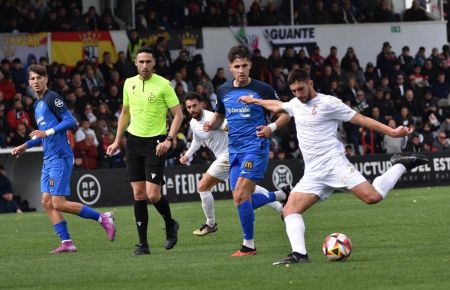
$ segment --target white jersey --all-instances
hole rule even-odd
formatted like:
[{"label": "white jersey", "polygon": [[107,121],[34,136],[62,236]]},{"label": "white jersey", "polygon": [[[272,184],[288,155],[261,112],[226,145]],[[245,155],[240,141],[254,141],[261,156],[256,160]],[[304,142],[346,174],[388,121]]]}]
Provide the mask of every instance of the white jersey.
[{"label": "white jersey", "polygon": [[357,113],[339,99],[335,97],[322,94],[318,95],[305,104],[296,98],[294,98],[290,101],[282,104],[282,108],[291,116],[295,118],[298,143],[304,159],[305,165],[305,171],[309,171],[313,169],[322,169],[327,168],[327,161],[338,154],[344,154],[344,147],[337,137],[337,129],[339,121],[348,121]]},{"label": "white jersey", "polygon": [[207,132],[203,131],[203,123],[210,120],[214,114],[213,112],[207,110],[203,110],[203,114],[201,119],[199,120],[192,118],[190,122],[190,127],[193,133],[193,139],[191,144],[188,150],[185,155],[190,158],[191,158],[194,153],[203,145],[209,148],[217,158],[225,153],[228,155],[228,133],[224,129],[226,126],[226,119],[222,124],[221,128]]}]

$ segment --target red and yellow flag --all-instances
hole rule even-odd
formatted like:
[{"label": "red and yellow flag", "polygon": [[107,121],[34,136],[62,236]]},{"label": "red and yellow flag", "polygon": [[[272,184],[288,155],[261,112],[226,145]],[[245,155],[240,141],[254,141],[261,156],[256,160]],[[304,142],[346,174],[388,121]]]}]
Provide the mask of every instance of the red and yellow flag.
[{"label": "red and yellow flag", "polygon": [[69,67],[74,67],[77,61],[84,60],[94,60],[99,63],[103,61],[103,52],[110,52],[112,62],[116,62],[117,54],[115,47],[110,34],[108,31],[87,31],[85,32],[53,32],[51,35],[51,47],[52,61],[56,61],[64,64]]}]

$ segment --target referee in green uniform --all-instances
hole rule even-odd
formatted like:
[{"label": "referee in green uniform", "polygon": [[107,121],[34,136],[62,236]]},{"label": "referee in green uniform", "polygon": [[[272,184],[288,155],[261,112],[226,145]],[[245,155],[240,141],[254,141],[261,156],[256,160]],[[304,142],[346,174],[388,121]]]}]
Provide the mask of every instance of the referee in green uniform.
[{"label": "referee in green uniform", "polygon": [[[170,250],[177,244],[178,223],[172,218],[169,203],[161,194],[161,188],[167,152],[172,146],[183,119],[182,110],[177,97],[169,81],[153,72],[153,68],[155,64],[154,52],[151,48],[143,47],[138,50],[135,63],[139,74],[125,81],[123,95],[123,107],[119,118],[117,134],[114,143],[107,148],[107,155],[116,155],[126,128],[128,132],[126,148],[126,161],[128,173],[133,192],[135,202],[134,207],[135,218],[140,241],[133,253],[135,255],[141,255],[150,254],[147,238],[148,215],[147,206],[148,201],[153,204],[164,219],[166,228],[166,234],[165,249]],[[174,117],[168,135],[166,127],[166,117],[169,110]]]}]

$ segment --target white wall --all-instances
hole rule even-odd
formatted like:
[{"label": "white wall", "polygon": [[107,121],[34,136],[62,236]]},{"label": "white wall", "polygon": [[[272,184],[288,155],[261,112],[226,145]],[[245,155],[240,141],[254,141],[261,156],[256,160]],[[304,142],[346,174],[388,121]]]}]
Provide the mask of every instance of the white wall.
[{"label": "white wall", "polygon": [[[317,43],[321,49],[322,55],[327,56],[332,45],[338,47],[338,54],[339,58],[343,57],[347,48],[350,46],[354,47],[357,56],[362,66],[365,66],[367,62],[375,62],[377,54],[381,51],[382,43],[387,40],[391,43],[393,51],[399,54],[403,46],[407,45],[411,48],[411,53],[415,54],[420,46],[424,46],[428,55],[435,46],[440,50],[443,45],[447,43],[447,31],[445,22],[430,21],[426,22],[399,23],[342,25],[325,25],[315,26]],[[229,28],[203,28],[204,49],[197,51],[202,53],[205,64],[206,71],[211,77],[215,74],[217,67],[227,67],[227,53],[230,48],[238,43]],[[261,32],[259,35],[259,47],[262,51],[262,55],[266,57],[270,54],[271,47]],[[399,27],[401,32],[391,32],[391,27]]]}]

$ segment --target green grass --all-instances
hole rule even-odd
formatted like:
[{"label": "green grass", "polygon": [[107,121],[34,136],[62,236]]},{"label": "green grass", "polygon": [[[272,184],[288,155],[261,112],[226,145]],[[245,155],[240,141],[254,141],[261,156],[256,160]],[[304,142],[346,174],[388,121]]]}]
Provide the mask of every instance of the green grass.
[{"label": "green grass", "polygon": [[[196,237],[191,232],[204,221],[200,202],[172,204],[173,215],[180,223],[179,244],[169,252],[163,248],[164,237],[163,224],[155,209],[149,206],[150,217],[149,237],[152,254],[148,256],[135,257],[130,254],[137,240],[132,207],[114,207],[118,229],[117,241],[110,243],[100,226],[89,220],[67,215],[71,235],[79,250],[76,254],[51,255],[46,254],[59,243],[45,213],[33,213],[0,215],[0,289],[259,289],[450,289],[450,251],[448,246],[450,238],[450,187],[437,187],[432,189],[418,188],[391,192],[388,199],[377,205],[367,206],[349,194],[334,194],[330,199],[311,208],[305,215],[307,246],[312,263],[306,264],[273,267],[270,263],[289,254],[290,248],[281,219],[273,210],[267,208],[257,209],[255,240],[259,255],[251,257],[234,258],[229,255],[239,247],[242,237],[237,215],[231,200],[216,201],[216,214],[220,230],[206,237]],[[347,234],[352,239],[353,249],[351,257],[345,262],[328,262],[321,252],[322,240],[329,234],[337,231]]]}]

